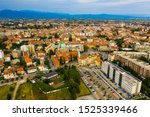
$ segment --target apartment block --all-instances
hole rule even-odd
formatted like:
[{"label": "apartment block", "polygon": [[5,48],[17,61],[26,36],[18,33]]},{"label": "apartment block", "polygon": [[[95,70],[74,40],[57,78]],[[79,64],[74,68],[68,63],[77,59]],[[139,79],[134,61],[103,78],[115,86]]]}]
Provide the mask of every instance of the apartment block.
[{"label": "apartment block", "polygon": [[147,58],[148,58],[149,54],[144,52],[116,52],[114,53],[115,57],[114,60],[119,60],[121,63],[121,65],[130,67],[130,68],[144,78],[150,78],[150,64],[146,62],[139,59],[139,57],[143,56]]},{"label": "apartment block", "polygon": [[141,81],[135,77],[130,74],[129,74],[121,68],[120,68],[117,66],[109,62],[104,62],[103,61],[101,70],[106,74],[108,78],[112,80],[112,82],[116,84],[126,91],[127,92],[132,95],[134,94],[138,94],[140,92],[141,88],[142,81]]}]

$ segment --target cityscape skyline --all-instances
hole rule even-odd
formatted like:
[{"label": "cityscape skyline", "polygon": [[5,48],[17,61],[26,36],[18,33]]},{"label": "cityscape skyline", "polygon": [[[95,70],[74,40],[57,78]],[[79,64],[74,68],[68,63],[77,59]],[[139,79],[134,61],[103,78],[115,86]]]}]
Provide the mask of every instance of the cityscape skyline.
[{"label": "cityscape skyline", "polygon": [[41,2],[40,0],[21,0],[23,1],[15,0],[1,0],[1,2],[0,6],[1,10],[7,9],[16,10],[31,10],[36,11],[53,12],[60,13],[79,14],[109,14],[128,15],[133,15],[150,16],[149,12],[150,10],[149,6],[150,0],[127,0],[123,1],[119,0],[113,0],[109,1],[103,0],[76,0],[72,1],[66,0],[45,0]]}]

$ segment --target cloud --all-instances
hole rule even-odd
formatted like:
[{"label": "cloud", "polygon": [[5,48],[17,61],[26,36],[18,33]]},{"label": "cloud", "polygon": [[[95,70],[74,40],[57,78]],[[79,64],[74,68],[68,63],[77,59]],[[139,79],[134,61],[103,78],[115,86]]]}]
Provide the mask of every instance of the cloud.
[{"label": "cloud", "polygon": [[75,0],[80,4],[92,4],[90,3],[103,6],[112,6],[123,5],[127,5],[137,3],[146,2],[150,2],[150,0]]},{"label": "cloud", "polygon": [[99,5],[113,6],[122,5],[127,5],[136,3],[145,2],[150,2],[150,0],[126,0],[122,1],[124,0],[121,1],[111,2],[99,3]]},{"label": "cloud", "polygon": [[17,0],[15,1],[22,2],[64,2],[68,0]]},{"label": "cloud", "polygon": [[98,2],[98,0],[77,0],[78,3],[93,3]]},{"label": "cloud", "polygon": [[130,14],[128,13],[135,14],[149,14],[150,9],[149,4],[150,6],[150,0],[0,0],[0,9],[8,9],[25,10],[23,9],[31,10],[46,11],[55,12],[74,13],[88,13],[86,14],[93,13],[97,13],[122,14]]}]

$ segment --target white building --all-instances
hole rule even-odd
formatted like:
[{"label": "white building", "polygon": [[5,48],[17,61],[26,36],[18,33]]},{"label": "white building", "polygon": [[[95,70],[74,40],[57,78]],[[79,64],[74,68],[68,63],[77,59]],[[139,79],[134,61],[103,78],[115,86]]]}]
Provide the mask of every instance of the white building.
[{"label": "white building", "polygon": [[0,59],[3,59],[4,57],[4,53],[1,49],[0,51]]},{"label": "white building", "polygon": [[35,73],[37,71],[37,67],[31,67],[27,69],[27,71],[30,75],[30,73]]},{"label": "white building", "polygon": [[124,76],[123,74],[121,87],[131,94],[135,94],[140,92],[141,86],[141,82],[138,81],[140,80],[135,79],[131,76],[127,74],[125,74]]},{"label": "white building", "polygon": [[129,74],[122,69],[117,66],[116,66],[113,64],[108,62],[104,62],[102,63],[102,67],[101,69],[107,76],[109,78],[115,83],[123,89],[130,94],[138,94],[140,92],[141,88],[142,81],[141,81],[133,76]]},{"label": "white building", "polygon": [[29,52],[30,54],[34,54],[35,52],[35,46],[31,44],[29,45],[25,45],[21,46],[21,51],[25,52]]}]

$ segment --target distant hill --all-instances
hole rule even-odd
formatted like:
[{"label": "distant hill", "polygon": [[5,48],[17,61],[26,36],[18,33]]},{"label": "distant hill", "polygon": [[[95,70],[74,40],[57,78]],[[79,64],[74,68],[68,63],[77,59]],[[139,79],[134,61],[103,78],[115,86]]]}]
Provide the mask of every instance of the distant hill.
[{"label": "distant hill", "polygon": [[32,11],[24,10],[20,11],[12,10],[1,10],[0,13],[0,18],[9,19],[23,19],[21,18],[30,19],[53,19],[58,18],[58,19],[62,18],[69,19],[150,19],[150,17],[146,17],[134,16],[118,15],[101,14],[76,14],[74,15],[62,13],[58,13],[44,12]]}]

